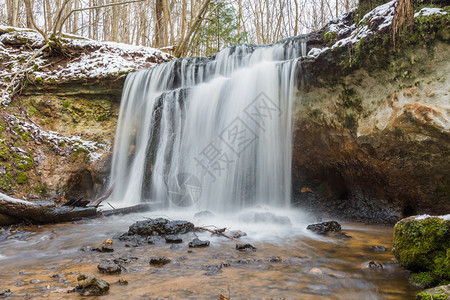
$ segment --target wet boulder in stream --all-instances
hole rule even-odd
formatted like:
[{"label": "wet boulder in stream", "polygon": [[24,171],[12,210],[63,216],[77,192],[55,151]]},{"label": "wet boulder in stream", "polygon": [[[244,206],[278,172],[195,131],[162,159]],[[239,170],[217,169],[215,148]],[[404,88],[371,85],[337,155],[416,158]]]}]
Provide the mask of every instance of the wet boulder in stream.
[{"label": "wet boulder in stream", "polygon": [[110,287],[109,283],[102,279],[92,274],[80,274],[77,279],[78,280],[78,284],[76,289],[79,290],[82,295],[87,296],[98,296],[103,295],[107,293]]},{"label": "wet boulder in stream", "polygon": [[166,224],[164,230],[164,234],[168,234],[172,235],[179,234],[183,234],[188,233],[194,231],[194,224],[191,223],[187,221],[177,220],[175,221],[171,221]]},{"label": "wet boulder in stream", "polygon": [[315,233],[324,235],[329,233],[330,232],[337,232],[341,231],[341,225],[336,221],[326,221],[328,222],[323,222],[319,223],[311,224],[307,226],[307,230],[309,230],[315,232]]},{"label": "wet boulder in stream", "polygon": [[210,241],[203,241],[197,238],[193,239],[188,245],[190,248],[194,248],[207,247],[210,245]]},{"label": "wet boulder in stream", "polygon": [[256,249],[257,248],[250,244],[236,244],[236,250],[243,251],[255,251]]},{"label": "wet boulder in stream", "polygon": [[156,219],[150,219],[142,221],[138,221],[130,226],[128,231],[128,235],[152,236],[161,235],[170,235],[183,234],[194,231],[194,224],[186,221],[176,220],[178,221],[169,221],[163,218],[158,218]]},{"label": "wet boulder in stream", "polygon": [[108,260],[103,260],[97,267],[100,272],[106,274],[120,274],[122,270],[121,266],[112,261]]},{"label": "wet boulder in stream", "polygon": [[170,260],[169,258],[162,256],[158,257],[154,257],[150,258],[149,264],[152,266],[156,267],[160,267],[171,262],[171,258]]},{"label": "wet boulder in stream", "polygon": [[165,238],[166,243],[170,243],[179,244],[183,242],[182,238],[178,235],[167,235]]},{"label": "wet boulder in stream", "polygon": [[159,218],[155,219],[150,219],[142,221],[138,221],[133,224],[129,227],[128,234],[129,235],[138,235],[142,236],[159,235],[164,232],[165,225],[169,222],[167,219],[162,218]]}]

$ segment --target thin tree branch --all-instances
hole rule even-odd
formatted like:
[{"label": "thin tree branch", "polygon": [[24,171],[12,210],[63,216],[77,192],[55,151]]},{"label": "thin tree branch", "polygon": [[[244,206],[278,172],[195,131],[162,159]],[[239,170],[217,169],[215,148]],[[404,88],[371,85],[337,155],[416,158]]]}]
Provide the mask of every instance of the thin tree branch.
[{"label": "thin tree branch", "polygon": [[[3,90],[2,97],[2,103],[8,91],[14,84],[15,81],[19,75],[20,74],[24,72],[29,63],[33,60],[41,53],[47,48],[49,47],[49,44],[47,43],[42,47],[22,65],[21,69],[15,73],[15,75],[8,86]],[[14,94],[14,90],[11,94],[11,98]]]},{"label": "thin tree branch", "polygon": [[[95,6],[83,8],[75,9],[71,10],[58,26],[58,35],[62,34],[61,33],[62,28],[64,24],[71,15],[72,13],[77,12],[88,10],[90,10],[107,7],[119,5],[130,4],[130,3],[143,2],[148,0],[131,0],[129,1],[125,1],[116,3],[112,3]],[[113,20],[116,21],[118,20]]]}]

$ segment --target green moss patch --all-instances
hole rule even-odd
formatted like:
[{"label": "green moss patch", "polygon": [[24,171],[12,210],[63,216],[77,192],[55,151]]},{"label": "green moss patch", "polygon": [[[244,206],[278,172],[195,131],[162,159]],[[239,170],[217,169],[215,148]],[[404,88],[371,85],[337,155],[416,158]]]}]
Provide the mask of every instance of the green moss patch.
[{"label": "green moss patch", "polygon": [[419,286],[430,286],[446,282],[450,279],[450,221],[437,217],[431,217],[418,220],[414,217],[410,217],[402,220],[395,225],[394,238],[394,254],[401,266],[416,273],[411,276],[411,281]]},{"label": "green moss patch", "polygon": [[416,296],[416,300],[450,300],[450,283],[449,285],[445,285],[437,287],[423,291]]}]

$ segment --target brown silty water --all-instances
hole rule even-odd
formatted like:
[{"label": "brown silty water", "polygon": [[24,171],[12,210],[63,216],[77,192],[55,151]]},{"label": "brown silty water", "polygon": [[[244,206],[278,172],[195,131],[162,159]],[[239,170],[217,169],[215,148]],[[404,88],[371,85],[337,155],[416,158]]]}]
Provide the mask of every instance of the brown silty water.
[{"label": "brown silty water", "polygon": [[[366,225],[358,223],[343,223],[343,231],[347,236],[337,235],[321,236],[305,231],[306,223],[295,222],[290,226],[275,224],[255,224],[232,222],[232,229],[245,229],[249,236],[240,238],[240,243],[250,243],[256,247],[256,251],[240,252],[235,249],[236,242],[204,232],[195,234],[202,240],[211,240],[210,248],[188,248],[188,242],[195,238],[193,233],[182,235],[183,243],[175,245],[163,243],[133,247],[126,247],[127,242],[113,239],[114,253],[101,253],[89,250],[88,246],[99,246],[107,239],[125,232],[133,222],[146,218],[161,217],[161,213],[146,213],[52,225],[24,227],[17,231],[3,231],[0,237],[0,289],[10,288],[13,299],[84,299],[78,292],[65,293],[77,285],[78,273],[93,273],[111,284],[110,291],[101,299],[149,299],[156,298],[179,299],[218,299],[221,294],[230,299],[412,299],[417,292],[407,281],[408,272],[401,269],[396,262],[392,253],[392,227]],[[125,264],[121,274],[111,275],[98,273],[97,265],[104,259],[112,259],[121,257],[136,258]],[[163,255],[172,261],[161,267],[149,266],[149,258]],[[370,260],[382,264],[383,268],[368,268]],[[373,250],[378,244],[388,249],[383,252]],[[226,217],[216,221],[221,225],[232,219]],[[119,279],[127,279],[128,285],[119,285]],[[212,223],[214,218],[204,223],[194,223],[204,226]],[[174,214],[177,220],[180,214]]]}]

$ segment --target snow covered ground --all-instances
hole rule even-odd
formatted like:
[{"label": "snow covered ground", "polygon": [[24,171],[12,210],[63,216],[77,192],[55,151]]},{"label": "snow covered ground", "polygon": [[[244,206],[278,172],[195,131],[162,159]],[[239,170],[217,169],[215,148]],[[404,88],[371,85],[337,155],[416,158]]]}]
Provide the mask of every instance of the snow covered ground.
[{"label": "snow covered ground", "polygon": [[[119,78],[134,70],[152,67],[162,62],[170,60],[174,58],[168,54],[153,48],[110,42],[100,42],[73,35],[65,35],[62,39],[62,44],[67,49],[71,56],[67,58],[61,57],[47,57],[44,52],[39,55],[24,69],[29,71],[29,79],[33,80],[38,83],[47,83],[64,82],[74,80],[85,80],[111,77]],[[8,85],[16,72],[20,70],[25,62],[40,48],[44,46],[45,42],[42,36],[34,30],[28,29],[0,26],[0,88],[2,92]],[[19,88],[24,75],[20,75],[14,86],[15,90]],[[11,100],[7,92],[2,99],[2,104],[8,104]]]},{"label": "snow covered ground", "polygon": [[[397,0],[393,0],[389,2],[377,7],[368,13],[359,21],[357,25],[353,24],[349,25],[345,21],[348,15],[348,13],[339,18],[332,20],[325,28],[325,32],[331,37],[335,37],[336,42],[331,47],[317,48],[311,49],[308,53],[309,58],[315,59],[325,52],[340,47],[352,45],[356,45],[361,40],[375,35],[379,32],[383,32],[392,26],[392,22],[397,4]],[[435,14],[438,15],[444,15],[448,13],[440,8],[422,8],[420,11],[414,14],[414,18],[418,18]],[[348,12],[353,14],[353,11]]]}]

